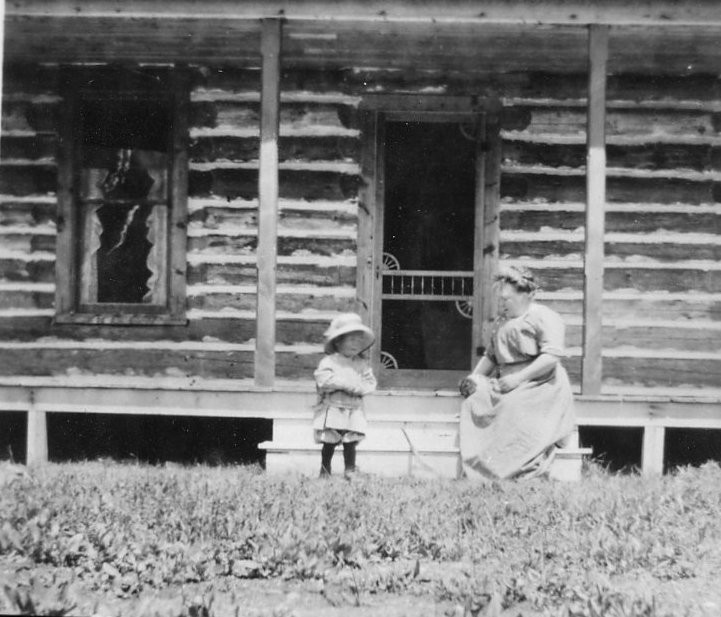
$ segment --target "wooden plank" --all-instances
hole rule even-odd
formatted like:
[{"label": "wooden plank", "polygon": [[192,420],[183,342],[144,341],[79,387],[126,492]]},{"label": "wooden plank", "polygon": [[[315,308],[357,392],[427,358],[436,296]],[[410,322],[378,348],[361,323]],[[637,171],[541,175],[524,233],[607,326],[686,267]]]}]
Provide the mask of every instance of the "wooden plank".
[{"label": "wooden plank", "polygon": [[186,309],[187,253],[187,222],[188,180],[188,145],[187,141],[189,106],[189,75],[187,67],[179,66],[171,74],[171,87],[173,103],[172,134],[172,180],[170,184],[170,213],[169,248],[170,254],[166,261],[171,271],[166,275],[169,282],[168,308],[171,316],[180,319],[184,318]]},{"label": "wooden plank", "polygon": [[[360,127],[363,147],[361,154],[361,172],[363,181],[360,189],[358,202],[356,288],[357,311],[371,329],[375,329],[381,317],[374,312],[374,298],[377,292],[374,277],[376,253],[375,244],[375,235],[377,211],[375,201],[376,183],[377,131],[377,113],[373,111],[362,111],[360,117]],[[375,357],[380,344],[379,331],[377,341]]]},{"label": "wooden plank", "polygon": [[601,5],[583,0],[547,0],[535,2],[510,2],[506,0],[486,0],[479,14],[479,5],[471,0],[449,3],[443,0],[421,3],[410,0],[404,0],[391,3],[377,2],[364,3],[352,0],[315,0],[311,2],[289,2],[285,0],[208,0],[201,5],[193,0],[176,0],[172,2],[159,2],[155,0],[129,0],[120,4],[115,0],[27,0],[7,5],[7,17],[20,16],[35,17],[82,16],[113,17],[120,20],[134,20],[151,17],[170,18],[193,18],[204,17],[229,21],[229,14],[244,19],[268,18],[282,14],[289,20],[309,20],[334,22],[351,20],[385,23],[397,21],[441,21],[451,23],[550,24],[570,24],[604,23],[618,25],[670,25],[683,24],[705,26],[721,24],[721,8],[715,2],[678,2],[671,0],[642,0],[632,3],[615,0],[605,2]]},{"label": "wooden plank", "polygon": [[[25,410],[33,404],[41,410],[96,413],[158,413],[171,416],[174,410],[183,415],[212,415],[274,418],[304,421],[315,398],[313,382],[297,383],[269,392],[265,389],[253,385],[252,381],[186,379],[119,375],[111,377],[27,377],[6,379],[0,383],[0,410]],[[578,424],[584,426],[663,426],[689,428],[719,428],[721,421],[721,396],[696,397],[663,395],[647,396],[638,394],[626,396],[619,395],[581,396],[576,398]],[[366,398],[367,413],[372,422],[403,422],[407,421],[441,423],[454,422],[461,397],[453,390],[434,392],[429,390],[405,391],[378,391]]]},{"label": "wooden plank", "polygon": [[585,230],[584,277],[584,344],[582,390],[583,394],[598,394],[601,389],[602,367],[602,317],[604,234],[605,186],[606,163],[605,142],[605,111],[606,67],[608,55],[608,27],[590,26],[589,31],[589,58],[587,172],[587,206]]},{"label": "wooden plank", "polygon": [[258,246],[257,253],[258,271],[257,294],[257,330],[255,356],[255,383],[260,386],[273,386],[275,379],[275,331],[277,236],[279,187],[278,152],[280,94],[281,38],[282,25],[281,20],[263,20],[261,39],[262,68],[260,150],[258,188],[259,201],[258,220]]},{"label": "wooden plank", "polygon": [[663,473],[665,428],[661,426],[651,425],[644,426],[642,449],[642,473],[645,475],[659,475]]},{"label": "wooden plank", "polygon": [[500,135],[500,112],[497,100],[489,109],[486,118],[485,132],[486,148],[484,178],[484,204],[482,240],[483,245],[480,269],[480,295],[481,333],[479,345],[487,345],[490,339],[493,324],[496,314],[495,288],[493,284],[493,277],[497,270],[500,251],[500,217],[499,212],[500,202],[502,142]]},{"label": "wooden plank", "polygon": [[373,240],[373,262],[372,266],[373,288],[372,302],[370,313],[371,325],[376,335],[378,341],[372,351],[371,358],[372,368],[376,376],[381,379],[382,375],[380,358],[382,335],[382,272],[384,268],[383,257],[384,235],[385,199],[385,129],[386,117],[384,112],[376,112],[375,116],[376,120],[374,172],[374,198],[373,209],[374,217]]},{"label": "wooden plank", "polygon": [[71,80],[65,80],[64,100],[60,113],[60,129],[61,133],[58,146],[57,157],[58,172],[57,177],[57,198],[58,202],[57,223],[55,309],[57,314],[66,314],[74,310],[76,302],[75,291],[77,287],[77,254],[76,250],[77,216],[73,195],[74,137],[79,134],[75,109],[76,103],[71,91]]}]

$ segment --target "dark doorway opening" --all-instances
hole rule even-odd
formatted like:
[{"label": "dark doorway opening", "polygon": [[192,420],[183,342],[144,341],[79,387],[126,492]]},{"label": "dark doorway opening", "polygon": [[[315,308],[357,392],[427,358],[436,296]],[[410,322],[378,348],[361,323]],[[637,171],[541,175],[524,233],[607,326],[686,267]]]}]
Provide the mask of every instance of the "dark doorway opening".
[{"label": "dark doorway opening", "polygon": [[257,449],[258,443],[272,438],[272,420],[258,419],[213,418],[102,414],[52,413],[47,416],[49,459],[57,462],[109,458],[120,461],[131,460],[156,464],[165,462],[218,464],[264,464],[264,451]]},{"label": "dark doorway opening", "polygon": [[385,124],[384,215],[383,263],[387,269],[410,273],[399,277],[384,276],[382,310],[382,352],[392,359],[397,369],[469,370],[471,361],[472,319],[469,308],[473,302],[457,298],[473,291],[461,273],[472,274],[474,263],[474,228],[476,201],[475,160],[477,144],[460,123],[442,122],[407,122],[393,121]]}]

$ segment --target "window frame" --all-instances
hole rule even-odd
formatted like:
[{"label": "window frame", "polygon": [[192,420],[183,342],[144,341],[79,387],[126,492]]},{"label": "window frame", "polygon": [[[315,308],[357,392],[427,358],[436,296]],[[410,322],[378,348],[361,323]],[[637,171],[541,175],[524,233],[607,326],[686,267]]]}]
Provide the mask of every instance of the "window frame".
[{"label": "window frame", "polygon": [[[55,311],[54,324],[141,325],[187,325],[186,310],[188,151],[188,123],[189,97],[188,74],[184,67],[173,67],[162,71],[146,72],[104,67],[90,70],[68,70],[64,72],[62,94],[64,102],[60,120],[58,159],[56,278]],[[164,304],[116,303],[99,303],[85,304],[81,302],[80,271],[83,256],[82,201],[79,191],[81,146],[79,138],[81,125],[80,110],[83,100],[134,100],[139,98],[157,100],[169,106],[171,116],[168,149],[167,219],[166,256],[160,276],[166,277]],[[106,82],[117,74],[131,76],[116,87],[107,87]],[[142,87],[142,80],[149,77],[155,85],[153,89]],[[102,87],[92,87],[97,82],[103,83]]]}]

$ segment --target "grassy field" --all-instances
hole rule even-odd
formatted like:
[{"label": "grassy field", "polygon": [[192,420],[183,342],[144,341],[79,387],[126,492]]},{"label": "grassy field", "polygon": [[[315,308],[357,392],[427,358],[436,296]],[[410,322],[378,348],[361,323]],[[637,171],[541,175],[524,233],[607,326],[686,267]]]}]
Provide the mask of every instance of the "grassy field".
[{"label": "grassy field", "polygon": [[479,485],[467,482],[363,477],[349,481],[269,477],[255,467],[156,467],[97,463],[51,465],[32,475],[4,475],[0,493],[0,613],[16,613],[209,617],[216,614],[285,617],[308,615],[390,615],[626,617],[721,615],[721,467],[711,464],[654,479],[609,475],[593,468],[579,484],[561,484],[543,480]]}]

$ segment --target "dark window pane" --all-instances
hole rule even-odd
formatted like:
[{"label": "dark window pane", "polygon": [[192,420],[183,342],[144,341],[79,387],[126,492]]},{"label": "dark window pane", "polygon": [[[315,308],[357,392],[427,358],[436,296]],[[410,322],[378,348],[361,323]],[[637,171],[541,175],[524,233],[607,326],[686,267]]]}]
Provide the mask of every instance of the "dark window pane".
[{"label": "dark window pane", "polygon": [[152,246],[148,239],[148,218],[152,208],[138,205],[108,205],[99,208],[96,213],[102,229],[100,237],[100,245],[97,252],[97,301],[101,303],[142,303],[149,289],[148,283],[151,273],[147,266],[148,255]]},{"label": "dark window pane", "polygon": [[109,148],[96,146],[84,149],[80,180],[81,198],[85,200],[138,200],[165,201],[167,197],[167,155],[163,152],[122,148]]},{"label": "dark window pane", "polygon": [[169,106],[159,101],[144,99],[137,100],[129,99],[84,100],[80,106],[81,122],[81,142],[83,146],[100,146],[113,149],[139,149],[166,152],[168,148],[171,123]]}]

